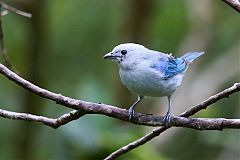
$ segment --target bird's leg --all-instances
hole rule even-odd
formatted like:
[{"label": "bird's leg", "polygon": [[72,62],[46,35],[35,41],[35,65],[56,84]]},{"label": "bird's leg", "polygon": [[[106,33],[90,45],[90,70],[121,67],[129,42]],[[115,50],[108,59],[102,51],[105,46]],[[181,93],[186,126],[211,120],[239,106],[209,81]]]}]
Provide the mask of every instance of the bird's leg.
[{"label": "bird's leg", "polygon": [[145,97],[143,96],[139,96],[138,94],[138,98],[136,102],[129,108],[128,112],[129,118],[130,123],[131,122],[133,117],[134,117],[134,112],[135,114],[134,107]]},{"label": "bird's leg", "polygon": [[168,129],[170,125],[171,113],[170,114],[171,107],[171,103],[172,95],[171,95],[169,96],[168,97],[168,110],[164,117],[163,121],[165,122],[165,125]]}]

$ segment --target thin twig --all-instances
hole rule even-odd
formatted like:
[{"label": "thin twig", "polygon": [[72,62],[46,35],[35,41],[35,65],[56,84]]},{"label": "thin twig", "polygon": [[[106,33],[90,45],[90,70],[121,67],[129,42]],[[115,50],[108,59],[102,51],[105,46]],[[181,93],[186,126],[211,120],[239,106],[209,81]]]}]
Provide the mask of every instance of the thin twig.
[{"label": "thin twig", "polygon": [[9,11],[8,10],[4,10],[2,11],[1,12],[1,17],[5,16],[9,14]]},{"label": "thin twig", "polygon": [[12,12],[19,15],[26,17],[31,18],[32,15],[29,13],[24,12],[15,8],[11,6],[10,6],[2,1],[0,1],[0,11],[2,7],[3,8],[7,10],[1,11],[0,22],[0,48],[4,63],[9,69],[14,70],[10,62],[8,57],[7,50],[5,47],[4,42],[4,35],[2,25],[2,21],[1,17],[6,15],[10,12]]},{"label": "thin twig", "polygon": [[50,118],[43,116],[39,116],[31,114],[25,113],[21,113],[9,111],[1,109],[0,110],[0,116],[3,117],[8,118],[14,120],[20,120],[29,121],[40,122],[48,126],[55,128],[55,129],[62,125],[66,124],[69,122],[79,118],[85,114],[85,113],[80,111],[74,110],[57,118]]},{"label": "thin twig", "polygon": [[0,3],[4,9],[5,9],[18,15],[23,16],[29,18],[33,17],[32,16],[32,14],[19,10],[1,1]]},{"label": "thin twig", "polygon": [[240,13],[240,1],[238,0],[221,0],[230,6],[238,12]]},{"label": "thin twig", "polygon": [[[179,115],[182,117],[188,117],[193,115],[203,109],[205,109],[210,105],[216,102],[225,97],[229,97],[232,94],[236,92],[240,91],[240,83],[235,83],[232,87],[228,88],[223,91],[218,93],[215,95],[210,97],[206,100],[195,106],[194,106],[185,112]],[[112,153],[107,157],[106,156],[105,160],[111,160],[116,158],[121,155],[130,151],[148,142],[154,138],[158,136],[163,132],[169,128],[164,127],[160,127],[160,128],[155,129],[151,132],[137,140],[128,144],[124,146]],[[172,117],[171,120],[172,122]]]},{"label": "thin twig", "polygon": [[[0,48],[4,63],[8,68],[12,69],[12,67],[9,60],[7,53],[7,50],[4,45],[4,36],[2,26],[2,20],[0,16]],[[0,11],[1,9],[1,5],[2,5],[0,2]]]}]

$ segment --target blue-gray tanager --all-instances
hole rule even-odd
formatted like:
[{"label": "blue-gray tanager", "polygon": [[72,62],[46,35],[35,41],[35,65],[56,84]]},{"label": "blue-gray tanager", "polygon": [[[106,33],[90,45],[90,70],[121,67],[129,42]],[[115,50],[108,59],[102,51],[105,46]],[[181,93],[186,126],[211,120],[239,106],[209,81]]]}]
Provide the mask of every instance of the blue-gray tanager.
[{"label": "blue-gray tanager", "polygon": [[171,101],[172,95],[179,86],[181,85],[183,77],[190,63],[203,54],[205,52],[189,52],[178,58],[175,57],[170,54],[166,54],[157,51],[151,50],[141,45],[132,43],[124,43],[126,44],[121,44],[115,47],[111,52],[104,55],[104,59],[109,59],[117,62],[119,68],[119,72],[121,80],[126,87],[131,91],[138,95],[138,99],[129,109],[129,120],[131,121],[134,115],[134,108],[145,96],[154,97],[159,97],[168,96],[168,110],[164,117],[164,120],[166,127],[170,127],[170,117]]}]

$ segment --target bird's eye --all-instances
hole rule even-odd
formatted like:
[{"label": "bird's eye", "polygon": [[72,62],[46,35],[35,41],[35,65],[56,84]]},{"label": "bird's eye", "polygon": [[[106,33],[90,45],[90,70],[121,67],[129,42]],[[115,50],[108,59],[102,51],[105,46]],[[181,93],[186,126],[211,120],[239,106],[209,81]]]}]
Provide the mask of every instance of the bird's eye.
[{"label": "bird's eye", "polygon": [[121,50],[121,54],[123,55],[127,54],[127,51],[125,50]]}]

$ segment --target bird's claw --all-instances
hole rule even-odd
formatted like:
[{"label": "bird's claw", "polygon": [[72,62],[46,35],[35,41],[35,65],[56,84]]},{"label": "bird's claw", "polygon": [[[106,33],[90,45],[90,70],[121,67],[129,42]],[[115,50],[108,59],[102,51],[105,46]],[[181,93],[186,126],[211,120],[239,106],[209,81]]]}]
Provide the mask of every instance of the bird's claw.
[{"label": "bird's claw", "polygon": [[165,123],[166,128],[169,128],[170,126],[170,122],[171,116],[169,112],[167,112],[163,119],[163,120]]},{"label": "bird's claw", "polygon": [[131,106],[128,111],[129,121],[131,122],[134,116],[135,112],[133,107]]}]

